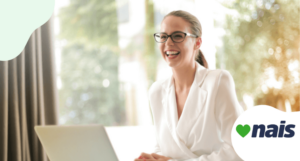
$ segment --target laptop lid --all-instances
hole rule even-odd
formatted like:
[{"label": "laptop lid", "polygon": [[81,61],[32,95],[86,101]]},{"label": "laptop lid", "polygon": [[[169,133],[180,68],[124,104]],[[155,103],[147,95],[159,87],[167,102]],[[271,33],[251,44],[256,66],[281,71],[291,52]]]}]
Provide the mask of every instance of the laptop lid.
[{"label": "laptop lid", "polygon": [[117,157],[106,132],[104,126],[100,125],[79,125],[75,126],[35,126],[35,130],[50,160],[51,161],[118,161]]}]

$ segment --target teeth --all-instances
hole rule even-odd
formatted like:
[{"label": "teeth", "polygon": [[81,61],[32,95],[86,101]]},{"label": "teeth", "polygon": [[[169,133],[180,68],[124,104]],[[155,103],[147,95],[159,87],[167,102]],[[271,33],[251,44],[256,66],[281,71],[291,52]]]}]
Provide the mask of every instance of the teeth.
[{"label": "teeth", "polygon": [[166,54],[168,55],[172,54],[170,55],[176,55],[180,52],[176,51],[167,51]]},{"label": "teeth", "polygon": [[169,58],[170,55],[177,55],[181,52],[175,51],[167,51],[166,54]]}]

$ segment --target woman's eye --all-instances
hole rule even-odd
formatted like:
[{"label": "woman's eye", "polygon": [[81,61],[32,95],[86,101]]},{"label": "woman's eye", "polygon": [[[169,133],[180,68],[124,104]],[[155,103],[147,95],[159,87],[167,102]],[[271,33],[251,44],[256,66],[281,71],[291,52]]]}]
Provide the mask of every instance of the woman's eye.
[{"label": "woman's eye", "polygon": [[172,37],[177,38],[182,38],[182,35],[175,35]]}]

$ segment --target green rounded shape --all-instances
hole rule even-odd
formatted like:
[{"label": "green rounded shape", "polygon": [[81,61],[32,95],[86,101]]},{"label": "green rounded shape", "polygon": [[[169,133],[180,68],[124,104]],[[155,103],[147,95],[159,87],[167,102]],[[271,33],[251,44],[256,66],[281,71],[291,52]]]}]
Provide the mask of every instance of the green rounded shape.
[{"label": "green rounded shape", "polygon": [[39,27],[48,21],[53,13],[55,1],[53,0],[0,0],[0,61],[5,61],[10,60],[16,57],[21,53],[25,46],[31,34]]}]

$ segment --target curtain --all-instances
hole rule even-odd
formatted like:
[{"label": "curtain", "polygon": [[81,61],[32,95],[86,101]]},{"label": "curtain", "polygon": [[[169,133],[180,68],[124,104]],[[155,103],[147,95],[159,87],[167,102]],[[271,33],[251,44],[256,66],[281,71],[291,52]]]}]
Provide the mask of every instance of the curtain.
[{"label": "curtain", "polygon": [[0,161],[46,161],[47,159],[42,147],[34,130],[34,125],[54,125],[58,123],[58,101],[56,85],[56,80],[53,35],[52,28],[53,30],[53,15],[45,24],[35,30],[30,37],[24,49],[19,56],[9,61],[0,61]]}]

